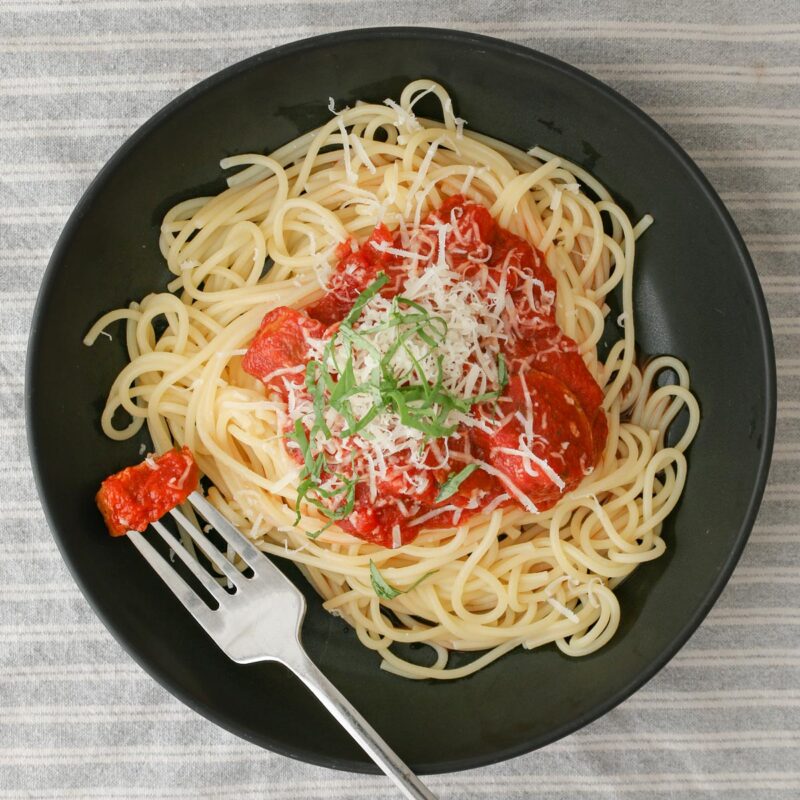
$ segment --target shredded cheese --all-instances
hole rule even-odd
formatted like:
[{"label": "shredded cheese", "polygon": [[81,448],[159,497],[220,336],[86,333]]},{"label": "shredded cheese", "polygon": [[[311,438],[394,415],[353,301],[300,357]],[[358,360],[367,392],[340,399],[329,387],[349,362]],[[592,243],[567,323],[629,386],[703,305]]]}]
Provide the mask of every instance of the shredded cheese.
[{"label": "shredded cheese", "polygon": [[579,617],[570,609],[554,598],[548,596],[547,601],[553,608],[572,622],[575,623],[579,623],[580,621]]},{"label": "shredded cheese", "polygon": [[395,549],[399,548],[402,544],[401,531],[399,524],[394,524],[392,530],[392,548]]},{"label": "shredded cheese", "polygon": [[344,122],[340,116],[337,120],[342,139],[342,148],[345,170],[348,182],[353,184],[357,182],[357,176],[352,167],[351,160],[350,143],[350,139],[345,127]]},{"label": "shredded cheese", "polygon": [[351,135],[350,139],[356,153],[371,174],[376,174],[377,170],[375,165],[371,160],[365,149],[361,140],[358,136]]},{"label": "shredded cheese", "polygon": [[[362,334],[371,334],[372,349],[353,347],[350,353],[356,385],[367,385],[381,358],[394,349],[390,367],[396,375],[414,374],[415,365],[420,368],[428,380],[434,380],[439,366],[439,352],[447,355],[442,362],[443,388],[454,397],[466,398],[494,390],[499,382],[497,359],[499,344],[505,337],[502,316],[476,285],[451,268],[451,258],[447,248],[447,238],[453,229],[449,223],[436,222],[405,231],[403,248],[373,242],[371,246],[405,260],[407,276],[402,294],[442,322],[446,332],[437,353],[422,339],[415,337],[404,341],[404,347],[397,349],[398,328],[384,326],[394,302],[377,294],[364,307],[354,329]],[[404,424],[397,413],[384,411],[376,415],[352,442],[344,442],[336,435],[347,428],[346,421],[332,408],[325,411],[325,422],[333,436],[320,435],[315,444],[326,449],[332,464],[347,464],[350,453],[357,447],[363,456],[363,478],[369,486],[371,500],[380,502],[379,483],[391,478],[391,458],[399,454],[418,471],[447,467],[449,453],[437,458],[438,464],[428,464],[424,433],[416,428]],[[290,418],[303,420],[308,428],[312,427],[315,411],[302,385],[285,380]],[[370,414],[374,401],[369,391],[350,396],[350,406],[355,419]],[[490,433],[492,429],[484,419],[452,410],[447,423],[453,426],[465,421]],[[411,493],[425,491],[430,481],[406,472],[404,478]],[[326,340],[311,340],[311,357],[323,359]],[[334,350],[334,363],[343,363],[345,343]],[[428,263],[424,270],[418,267],[423,261]],[[335,482],[327,488],[339,488]]]},{"label": "shredded cheese", "polygon": [[177,486],[182,489],[185,487],[185,483],[190,473],[192,468],[192,464],[190,463],[186,465],[186,466],[182,474],[177,482]]},{"label": "shredded cheese", "polygon": [[[493,509],[512,498],[530,513],[538,513],[537,507],[508,474],[471,455],[468,439],[457,453],[450,454],[450,441],[464,440],[458,433],[433,441],[414,424],[407,424],[392,404],[376,406],[374,375],[385,369],[405,386],[438,384],[447,395],[471,403],[471,399],[497,390],[500,385],[499,357],[504,341],[521,333],[519,314],[509,290],[509,273],[515,271],[514,289],[522,292],[535,313],[550,300],[542,282],[516,266],[513,249],[499,266],[487,267],[493,251],[483,241],[476,221],[463,225],[461,208],[455,209],[446,220],[435,215],[420,223],[421,205],[418,201],[414,222],[401,221],[395,241],[371,242],[370,246],[399,260],[398,273],[405,276],[401,294],[413,307],[375,293],[363,306],[351,326],[355,338],[319,339],[309,339],[309,357],[337,381],[341,365],[346,363],[355,389],[347,394],[348,416],[330,404],[320,410],[313,402],[304,381],[289,378],[306,367],[280,368],[263,379],[283,378],[290,422],[301,421],[306,431],[313,432],[308,443],[313,453],[325,453],[326,475],[319,488],[325,492],[343,492],[347,475],[365,483],[372,505],[395,503],[397,491],[381,492],[381,483],[390,482],[412,497],[430,490],[432,471],[449,469],[452,456],[476,464],[502,483],[506,491],[489,507]],[[534,477],[541,473],[561,491],[566,485],[552,465],[536,454],[533,405],[527,385],[523,380],[526,408],[515,413],[523,429],[515,446],[498,449],[521,459],[524,472]],[[435,322],[442,338],[432,347],[430,336],[405,333],[403,327],[386,321],[413,308]],[[445,428],[454,431],[461,425],[482,430],[491,435],[499,429],[497,420],[456,409],[442,411]],[[442,136],[430,144],[407,195],[411,204],[441,142]],[[340,118],[345,172],[352,174],[350,144],[359,157],[356,136],[349,136]],[[404,503],[404,515],[411,525],[419,525],[448,510],[462,514],[456,507],[443,506],[413,518]],[[471,262],[468,279],[454,261],[457,253]],[[349,435],[350,420],[364,420],[356,434]],[[288,447],[298,450],[299,443],[287,440]],[[468,181],[478,173],[470,166]],[[320,413],[325,425],[314,425]],[[536,288],[542,303],[533,296]]]},{"label": "shredded cheese", "polygon": [[449,504],[444,506],[434,509],[424,514],[409,521],[408,525],[416,526],[421,525],[440,515],[452,511],[457,511],[459,507]]},{"label": "shredded cheese", "polygon": [[502,493],[496,497],[483,509],[483,513],[488,516],[489,515],[507,501],[511,499],[511,496],[507,493]]},{"label": "shredded cheese", "polygon": [[534,514],[539,514],[538,509],[535,505],[519,488],[506,473],[481,460],[476,460],[483,470],[499,479],[505,485],[509,492],[525,509]]},{"label": "shredded cheese", "polygon": [[396,123],[398,128],[404,128],[409,131],[415,131],[421,129],[421,125],[414,114],[410,112],[406,112],[397,102],[387,97],[383,103],[397,113],[397,118]]},{"label": "shredded cheese", "polygon": [[[430,144],[426,153],[417,171],[413,182],[408,193],[409,198],[407,202],[405,212],[406,216],[410,215],[411,211],[411,202],[422,185],[424,181],[431,163],[439,146],[443,141],[444,137],[439,137]],[[418,210],[421,205],[418,201]],[[416,227],[419,227],[418,222]]]}]

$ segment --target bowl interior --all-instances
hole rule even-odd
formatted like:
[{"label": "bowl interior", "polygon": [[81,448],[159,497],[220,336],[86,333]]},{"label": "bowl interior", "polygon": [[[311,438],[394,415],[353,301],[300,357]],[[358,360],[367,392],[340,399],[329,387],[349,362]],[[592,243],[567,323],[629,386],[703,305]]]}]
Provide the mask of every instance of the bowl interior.
[{"label": "bowl interior", "polygon": [[416,29],[337,33],[281,48],[239,64],[187,93],[161,112],[122,148],[87,191],[56,248],[37,307],[29,357],[28,402],[31,448],[43,501],[58,544],[82,589],[119,640],[149,672],[189,705],[237,734],[282,753],[331,766],[370,770],[366,757],[295,678],[275,664],[235,665],[214,646],[128,543],[108,538],[92,499],[102,477],[139,459],[140,439],[119,444],[103,437],[98,421],[108,387],[125,360],[121,329],[87,349],[80,339],[99,315],[165,286],[168,276],[156,243],[162,214],[177,200],[225,188],[218,160],[238,152],[268,152],[328,118],[328,95],[341,104],[394,97],[412,78],[429,77],[444,83],[470,127],[526,149],[538,144],[583,164],[605,183],[634,219],[649,211],[656,221],[637,247],[636,336],[642,354],[674,353],[687,364],[704,418],[689,455],[689,478],[683,498],[665,525],[667,555],[642,567],[618,590],[623,620],[614,641],[598,653],[574,661],[550,646],[531,652],[515,651],[472,677],[452,682],[411,682],[383,672],[345,624],[322,611],[318,598],[291,566],[286,568],[306,593],[309,607],[303,638],[312,658],[414,768],[422,772],[462,769],[519,754],[564,735],[609,709],[648,679],[690,635],[722,588],[743,546],[763,489],[774,426],[774,368],[764,303],[752,267],[728,215],[700,173],[661,130],[617,94],[565,65],[520,47],[477,36]]}]

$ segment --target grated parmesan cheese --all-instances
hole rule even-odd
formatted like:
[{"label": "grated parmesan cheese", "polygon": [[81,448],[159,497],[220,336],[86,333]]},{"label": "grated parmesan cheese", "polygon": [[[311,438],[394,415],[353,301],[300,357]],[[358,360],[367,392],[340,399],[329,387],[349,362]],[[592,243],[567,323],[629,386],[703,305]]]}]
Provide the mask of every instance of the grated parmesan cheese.
[{"label": "grated parmesan cheese", "polygon": [[[442,365],[444,388],[454,396],[467,398],[497,387],[497,342],[505,337],[501,317],[472,282],[463,280],[462,275],[451,269],[446,244],[451,225],[439,222],[406,233],[403,249],[391,247],[386,243],[373,243],[374,247],[403,259],[408,266],[403,295],[446,323],[446,332],[439,351],[448,354]],[[333,436],[326,439],[320,435],[317,445],[325,448],[335,464],[345,464],[354,446],[363,454],[363,478],[368,482],[372,501],[379,499],[378,483],[390,477],[390,458],[399,454],[419,471],[446,466],[450,453],[437,455],[438,464],[426,464],[425,436],[419,429],[404,425],[395,412],[380,412],[351,443],[344,443],[335,435],[346,428],[345,420],[333,409],[327,409],[325,421]],[[399,334],[397,328],[384,329],[370,335],[376,352],[354,347],[351,354],[356,384],[367,384],[381,357],[393,348]],[[428,379],[433,380],[438,370],[438,355],[421,339],[413,338],[393,354],[391,366],[396,375],[408,374],[417,363]],[[392,301],[379,295],[365,305],[355,329],[363,333],[380,328],[392,306]],[[310,429],[315,412],[302,387],[286,382],[290,418],[304,420]],[[351,411],[357,419],[369,414],[374,401],[370,393],[365,392],[350,397]],[[469,419],[476,426],[492,432],[485,420],[452,410],[448,426]],[[426,477],[406,473],[405,478],[411,493],[422,493],[430,483]],[[326,340],[311,341],[312,357],[322,358]],[[337,361],[344,357],[344,343],[333,354]],[[431,262],[423,271],[417,267],[422,260]]]},{"label": "grated parmesan cheese", "polygon": [[358,136],[351,135],[350,139],[356,153],[371,174],[376,174],[376,168],[366,151],[361,140]]},{"label": "grated parmesan cheese", "polygon": [[394,524],[392,530],[392,548],[395,549],[399,548],[402,544],[401,532],[399,524]]},{"label": "grated parmesan cheese", "polygon": [[552,597],[548,597],[547,602],[562,615],[570,621],[574,623],[579,623],[580,621],[579,617],[570,609]]},{"label": "grated parmesan cheese", "polygon": [[492,513],[504,503],[511,499],[511,496],[507,493],[502,493],[493,499],[483,510],[483,514],[489,515]]},{"label": "grated parmesan cheese", "polygon": [[448,505],[437,508],[409,521],[409,525],[415,526],[416,525],[421,525],[433,518],[447,512],[459,510],[457,506],[450,504]]},{"label": "grated parmesan cheese", "polygon": [[[405,334],[399,325],[386,325],[386,319],[397,312],[396,300],[377,294],[366,302],[352,328],[362,337],[354,342],[337,339],[327,354],[328,339],[309,339],[309,357],[318,361],[336,379],[340,364],[348,363],[355,386],[364,388],[347,396],[351,418],[368,420],[354,436],[341,436],[350,428],[344,415],[330,404],[322,412],[327,432],[313,425],[318,413],[303,382],[287,379],[298,367],[275,371],[264,380],[282,376],[287,398],[287,411],[291,422],[301,421],[307,431],[316,430],[309,444],[315,452],[324,452],[330,476],[319,487],[331,493],[343,488],[342,475],[352,475],[367,486],[371,503],[379,505],[395,500],[382,497],[380,483],[400,481],[408,495],[419,495],[429,490],[432,470],[447,469],[451,460],[450,443],[462,437],[457,433],[436,443],[415,426],[405,424],[393,407],[379,406],[376,414],[372,385],[374,372],[387,369],[404,385],[438,382],[441,369],[441,387],[449,396],[466,400],[496,390],[499,384],[498,355],[503,342],[519,332],[518,314],[508,288],[508,272],[516,271],[515,291],[526,291],[530,305],[535,307],[534,286],[544,295],[542,283],[513,265],[510,253],[499,270],[489,271],[490,248],[478,250],[475,245],[482,240],[477,224],[459,227],[460,215],[454,211],[446,221],[435,216],[424,223],[418,222],[422,204],[418,201],[414,223],[401,221],[395,243],[372,241],[371,246],[400,260],[398,272],[405,276],[401,295],[441,324],[441,337],[432,348],[429,337]],[[537,469],[561,490],[566,486],[552,466],[534,453],[533,405],[527,385],[523,382],[526,399],[525,413],[516,412],[523,428],[516,447],[502,449],[521,458],[526,472],[535,477]],[[539,510],[509,476],[486,462],[474,460],[468,448],[452,455],[469,463],[475,463],[500,480],[506,490],[491,508],[495,508],[512,498],[532,514]],[[495,433],[499,421],[453,409],[445,417],[444,426],[454,429],[461,425]],[[408,195],[410,203],[443,138],[431,142]],[[457,249],[468,254],[473,265],[468,280],[452,261]],[[456,507],[444,506],[409,520],[416,526]],[[345,170],[350,169],[348,137],[340,119],[339,124],[345,144]],[[286,441],[289,448],[298,449],[296,442]],[[509,414],[499,427],[514,417]],[[368,335],[369,345],[361,343]]]},{"label": "grated parmesan cheese", "polygon": [[340,116],[337,119],[339,129],[341,133],[344,163],[346,175],[349,183],[357,183],[357,177],[352,167],[351,161],[350,140],[343,121]]},{"label": "grated parmesan cheese", "polygon": [[532,501],[521,491],[507,474],[496,468],[481,460],[476,460],[483,470],[499,479],[506,487],[511,495],[527,510],[531,513],[538,514],[538,509]]},{"label": "grated parmesan cheese", "polygon": [[460,195],[461,194],[465,196],[476,174],[475,167],[470,165],[467,170],[465,178],[459,191]]}]

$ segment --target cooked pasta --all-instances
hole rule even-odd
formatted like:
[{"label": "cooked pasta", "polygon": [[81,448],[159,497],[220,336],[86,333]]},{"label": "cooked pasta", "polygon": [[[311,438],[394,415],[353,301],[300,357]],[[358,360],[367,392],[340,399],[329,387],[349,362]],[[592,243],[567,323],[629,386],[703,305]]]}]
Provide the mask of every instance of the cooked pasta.
[{"label": "cooked pasta", "polygon": [[[516,647],[532,648],[553,642],[566,654],[578,657],[601,648],[614,635],[621,615],[614,588],[640,564],[663,554],[662,524],[679,500],[688,473],[685,453],[699,425],[699,410],[683,363],[671,356],[637,360],[632,292],[637,239],[653,221],[647,216],[634,225],[606,190],[584,169],[538,147],[526,152],[469,130],[456,116],[446,90],[427,79],[408,84],[398,102],[362,103],[332,113],[331,120],[268,155],[244,154],[222,160],[222,168],[236,170],[222,194],[179,202],[163,219],[160,247],[173,278],[167,289],[100,318],[85,338],[88,345],[114,321],[124,320],[129,361],[112,385],[102,417],[103,431],[114,440],[132,437],[146,424],[157,452],[186,444],[210,484],[209,499],[266,553],[294,561],[321,596],[325,609],[353,626],[362,644],[380,655],[382,668],[409,678],[454,679],[474,672]],[[602,391],[601,412],[608,429],[596,463],[546,511],[507,494],[446,526],[420,527],[414,538],[385,546],[357,535],[302,494],[303,465],[285,439],[293,419],[286,398],[243,369],[243,360],[267,313],[280,307],[302,310],[321,300],[344,246],[365,243],[380,224],[390,231],[417,230],[454,195],[487,208],[498,226],[532,245],[555,281],[554,318]],[[415,116],[415,103],[429,93],[441,104],[442,122]],[[621,333],[601,361],[597,352],[615,302],[622,313],[610,320]],[[423,666],[399,651],[408,643],[430,644],[433,654]],[[452,650],[479,654],[462,667],[447,666]],[[681,411],[681,431],[667,435]]]}]

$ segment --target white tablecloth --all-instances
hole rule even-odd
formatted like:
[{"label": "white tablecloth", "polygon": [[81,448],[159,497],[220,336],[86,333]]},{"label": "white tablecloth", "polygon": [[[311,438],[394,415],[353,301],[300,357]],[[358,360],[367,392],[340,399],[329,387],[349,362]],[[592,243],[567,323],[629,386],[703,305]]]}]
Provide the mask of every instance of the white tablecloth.
[{"label": "white tablecloth", "polygon": [[59,558],[36,499],[24,441],[23,366],[30,316],[45,264],[65,219],[96,170],[140,123],[194,82],[252,53],[305,36],[358,25],[427,24],[482,32],[533,46],[581,67],[620,90],[659,121],[695,158],[728,203],[754,256],[768,300],[776,339],[780,396],[777,447],[769,486],[753,536],[729,587],[694,638],[656,679],[603,719],[539,752],[485,769],[428,779],[443,798],[704,798],[795,798],[800,796],[800,442],[800,228],[800,6],[791,0],[632,2],[419,2],[230,0],[0,0],[0,437],[5,455],[0,475],[0,798],[339,798],[396,796],[384,778],[347,775],[288,760],[237,739],[186,709],[137,667],[96,619]]}]

